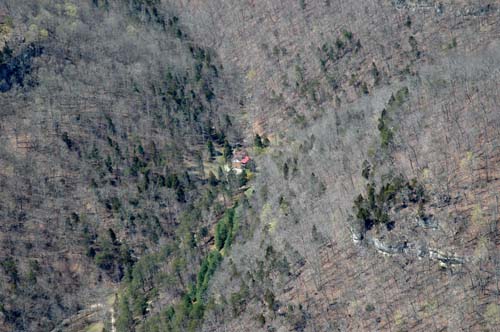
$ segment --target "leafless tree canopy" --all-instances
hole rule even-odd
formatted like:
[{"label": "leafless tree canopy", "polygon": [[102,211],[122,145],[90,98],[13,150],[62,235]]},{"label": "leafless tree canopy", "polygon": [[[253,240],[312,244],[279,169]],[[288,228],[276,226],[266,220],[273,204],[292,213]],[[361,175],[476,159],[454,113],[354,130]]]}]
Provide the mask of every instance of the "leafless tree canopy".
[{"label": "leafless tree canopy", "polygon": [[312,0],[229,1],[169,0],[0,0],[0,331],[491,331],[500,331],[499,187],[500,183],[500,3],[489,0],[386,0],[380,1]]}]

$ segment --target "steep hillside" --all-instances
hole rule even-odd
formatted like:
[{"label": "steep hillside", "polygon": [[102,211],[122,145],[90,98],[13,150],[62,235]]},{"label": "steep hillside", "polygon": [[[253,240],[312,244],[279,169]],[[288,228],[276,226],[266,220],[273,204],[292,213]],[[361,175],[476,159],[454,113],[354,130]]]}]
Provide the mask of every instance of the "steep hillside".
[{"label": "steep hillside", "polygon": [[[156,252],[167,245],[178,246],[179,236],[188,236],[214,220],[225,205],[216,202],[223,196],[231,196],[232,186],[223,191],[208,184],[210,171],[217,173],[216,159],[224,146],[241,140],[231,113],[236,104],[216,54],[193,41],[174,14],[152,7],[146,2],[116,3],[24,2],[2,2],[3,37],[6,41],[1,54],[1,187],[1,286],[0,297],[3,329],[21,331],[49,331],[65,318],[94,304],[104,302],[130,274],[137,259],[147,252]],[[185,211],[193,211],[194,204],[203,218],[191,220]],[[178,224],[187,224],[178,232]]]},{"label": "steep hillside", "polygon": [[[500,3],[493,1],[386,0],[382,1],[165,1],[161,0],[25,1],[4,0],[0,5],[0,141],[0,239],[0,331],[499,331],[500,322],[499,190],[500,134]],[[242,156],[251,161],[240,171]]]}]

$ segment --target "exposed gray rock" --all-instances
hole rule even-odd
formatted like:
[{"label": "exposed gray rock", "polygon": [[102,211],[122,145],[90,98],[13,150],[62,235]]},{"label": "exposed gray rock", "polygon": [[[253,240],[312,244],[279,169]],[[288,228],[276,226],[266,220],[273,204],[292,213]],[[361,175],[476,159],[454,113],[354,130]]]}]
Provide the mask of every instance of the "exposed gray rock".
[{"label": "exposed gray rock", "polygon": [[442,266],[446,267],[456,265],[462,265],[464,262],[464,258],[442,252],[442,251],[430,249],[429,252],[429,258],[433,260],[438,260]]},{"label": "exposed gray rock", "polygon": [[364,228],[358,223],[354,222],[354,221],[351,217],[348,221],[349,225],[349,230],[351,233],[352,239],[354,243],[358,243],[363,240],[364,236]]},{"label": "exposed gray rock", "polygon": [[484,16],[493,14],[500,11],[500,7],[497,6],[493,4],[488,4],[486,5],[482,5],[468,6],[459,10],[456,14],[456,16]]},{"label": "exposed gray rock", "polygon": [[436,0],[393,0],[392,3],[396,8],[401,9],[429,9],[436,6],[435,1]]},{"label": "exposed gray rock", "polygon": [[380,252],[384,254],[394,255],[395,254],[399,254],[404,252],[404,250],[407,246],[406,242],[399,243],[393,244],[385,243],[380,240],[376,238],[372,238],[372,242],[376,249]]}]

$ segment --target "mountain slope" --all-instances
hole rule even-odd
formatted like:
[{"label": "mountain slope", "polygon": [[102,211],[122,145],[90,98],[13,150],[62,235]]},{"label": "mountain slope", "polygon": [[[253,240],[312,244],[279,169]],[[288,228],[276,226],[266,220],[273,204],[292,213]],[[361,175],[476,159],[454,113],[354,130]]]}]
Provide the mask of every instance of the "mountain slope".
[{"label": "mountain slope", "polygon": [[[1,141],[1,262],[0,329],[22,331],[106,329],[121,331],[359,331],[498,330],[500,313],[498,212],[500,115],[498,111],[500,54],[500,5],[494,1],[231,1],[98,0],[94,1],[7,1],[0,5],[0,40],[5,42],[0,59]],[[230,169],[232,155],[250,155],[251,164],[242,173]]]}]

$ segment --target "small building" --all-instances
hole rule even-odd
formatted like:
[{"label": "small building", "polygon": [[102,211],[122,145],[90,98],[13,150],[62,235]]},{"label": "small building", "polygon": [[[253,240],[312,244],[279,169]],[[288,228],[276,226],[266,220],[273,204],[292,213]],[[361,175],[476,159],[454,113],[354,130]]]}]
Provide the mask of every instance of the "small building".
[{"label": "small building", "polygon": [[249,156],[245,156],[241,161],[241,165],[243,168],[246,167],[250,160],[251,160]]},{"label": "small building", "polygon": [[235,153],[233,158],[232,161],[232,168],[238,173],[239,173],[247,166],[251,159],[245,152],[241,151]]},{"label": "small building", "polygon": [[242,166],[241,161],[239,158],[233,158],[232,161],[232,167],[235,169],[241,169]]}]

